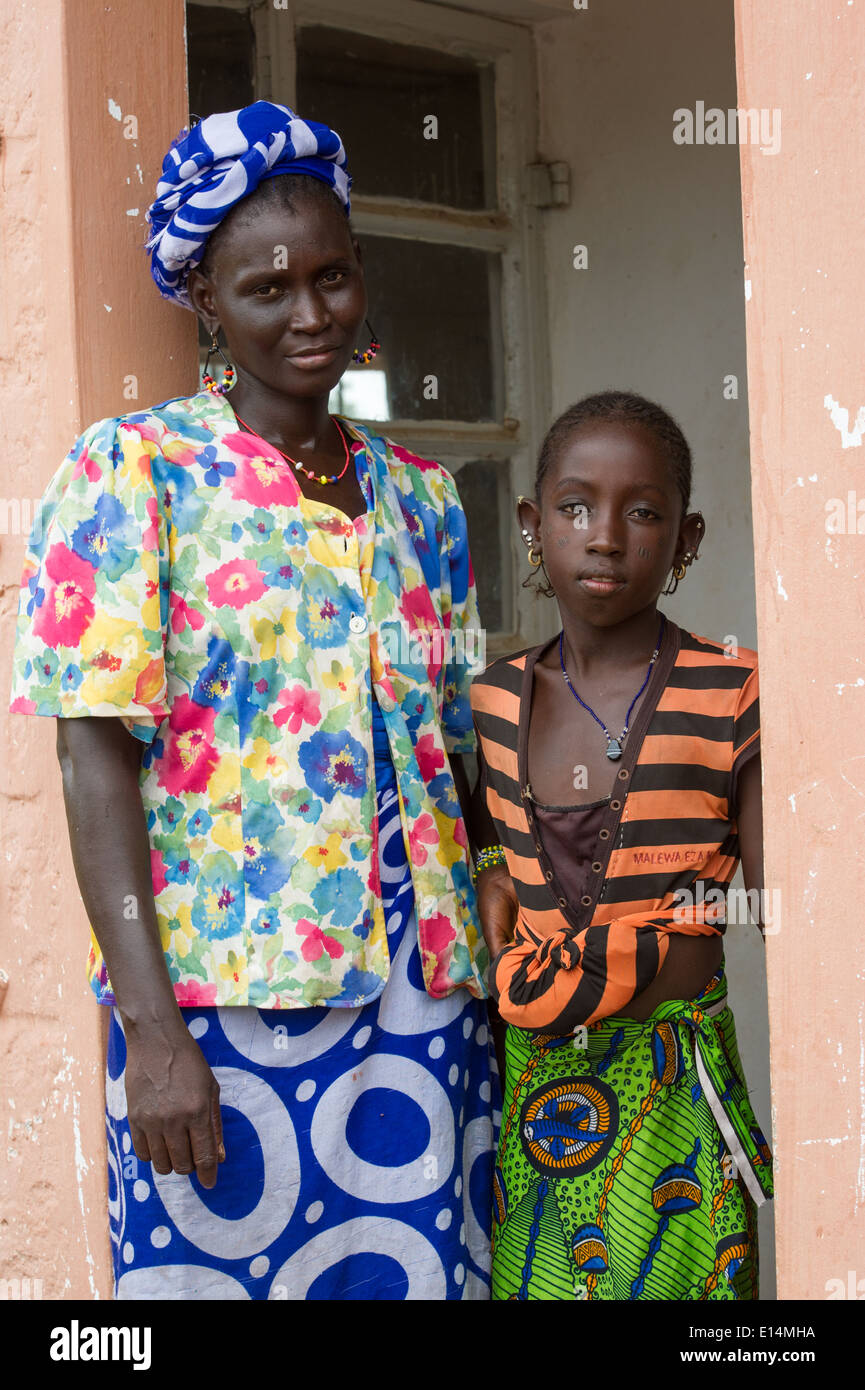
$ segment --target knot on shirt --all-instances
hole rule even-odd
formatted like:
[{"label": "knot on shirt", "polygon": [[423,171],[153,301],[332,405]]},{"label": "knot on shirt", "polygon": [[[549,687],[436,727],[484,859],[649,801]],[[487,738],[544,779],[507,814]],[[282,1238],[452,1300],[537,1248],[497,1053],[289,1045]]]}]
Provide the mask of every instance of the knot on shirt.
[{"label": "knot on shirt", "polygon": [[540,957],[545,964],[549,960],[557,969],[568,970],[576,968],[580,962],[582,954],[581,950],[572,936],[564,932],[557,932],[541,946]]}]

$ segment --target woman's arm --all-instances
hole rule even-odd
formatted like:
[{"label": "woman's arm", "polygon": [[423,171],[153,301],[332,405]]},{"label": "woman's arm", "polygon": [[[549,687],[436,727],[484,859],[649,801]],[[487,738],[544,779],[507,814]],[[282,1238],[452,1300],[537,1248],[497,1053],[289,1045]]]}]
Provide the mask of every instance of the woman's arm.
[{"label": "woman's arm", "polygon": [[746,891],[757,890],[758,903],[757,924],[763,931],[762,908],[764,881],[763,852],[761,757],[756,753],[740,770],[737,785],[737,818],[741,863]]},{"label": "woman's arm", "polygon": [[131,1135],[136,1155],[161,1174],[191,1172],[194,1166],[204,1187],[213,1187],[223,1155],[218,1086],[198,1046],[189,1033],[177,1005],[162,948],[152,886],[149,836],[138,786],[142,744],[130,735],[119,718],[77,717],[57,720],[57,743],[73,861],[84,904],[103,955],[122,1020],[127,1043],[126,1087]]}]

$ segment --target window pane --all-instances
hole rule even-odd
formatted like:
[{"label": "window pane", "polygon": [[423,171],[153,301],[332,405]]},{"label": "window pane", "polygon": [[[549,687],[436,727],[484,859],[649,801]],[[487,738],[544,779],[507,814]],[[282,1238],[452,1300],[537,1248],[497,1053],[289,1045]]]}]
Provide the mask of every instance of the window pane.
[{"label": "window pane", "polygon": [[496,206],[493,68],[452,54],[324,27],[300,28],[297,38],[297,109],[302,116],[330,124],[343,138],[356,194],[390,196],[463,208],[482,208]]},{"label": "window pane", "polygon": [[186,4],[189,96],[189,111],[200,118],[216,112],[236,110],[254,101],[253,84],[254,33],[247,12],[210,5]]},{"label": "window pane", "polygon": [[506,462],[495,460],[468,461],[455,474],[457,487],[467,518],[469,543],[472,559],[482,626],[490,633],[508,631],[512,628],[510,599],[511,583],[510,546],[508,532],[510,518],[509,471]]},{"label": "window pane", "polygon": [[[384,414],[365,413],[369,419],[439,419],[474,422],[500,420],[502,395],[499,304],[500,258],[496,254],[442,244],[363,235],[361,242],[369,299],[369,319],[382,346],[371,367],[353,369],[345,390],[365,391],[364,385],[352,378],[366,372],[384,372],[385,381],[376,383],[373,402],[380,401]],[[359,346],[366,347],[365,335]]]}]

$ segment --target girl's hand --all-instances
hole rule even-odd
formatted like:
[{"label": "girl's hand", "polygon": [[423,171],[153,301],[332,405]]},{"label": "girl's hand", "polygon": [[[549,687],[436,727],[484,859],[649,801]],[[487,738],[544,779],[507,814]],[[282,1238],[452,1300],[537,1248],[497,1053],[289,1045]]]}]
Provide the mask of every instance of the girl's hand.
[{"label": "girl's hand", "polygon": [[225,1160],[219,1103],[219,1087],[197,1044],[181,1021],[179,1028],[139,1031],[127,1023],[126,1089],[130,1129],[134,1150],[140,1160],[151,1163],[158,1174],[189,1174],[194,1170],[205,1189],[215,1186],[219,1162]]},{"label": "girl's hand", "polygon": [[493,959],[513,941],[519,906],[515,888],[506,866],[502,865],[484,869],[478,874],[476,888],[479,915],[490,958]]}]

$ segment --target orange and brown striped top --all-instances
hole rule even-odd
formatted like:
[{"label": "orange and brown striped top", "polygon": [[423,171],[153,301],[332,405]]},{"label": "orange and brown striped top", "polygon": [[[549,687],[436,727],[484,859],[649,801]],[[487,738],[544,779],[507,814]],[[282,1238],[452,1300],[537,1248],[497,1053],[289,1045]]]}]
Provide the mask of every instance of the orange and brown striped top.
[{"label": "orange and brown striped top", "polygon": [[621,1011],[657,976],[666,956],[669,934],[714,935],[725,931],[726,892],[740,859],[734,800],[737,771],[759,748],[758,670],[756,652],[739,648],[733,656],[722,644],[685,632],[667,619],[659,656],[626,743],[591,865],[593,888],[578,902],[569,902],[541,842],[526,772],[534,666],[549,642],[495,662],[472,683],[471,697],[487,805],[504,848],[520,906],[514,942],[496,957],[490,968],[490,989],[506,1021],[525,1028],[562,1033]]}]

